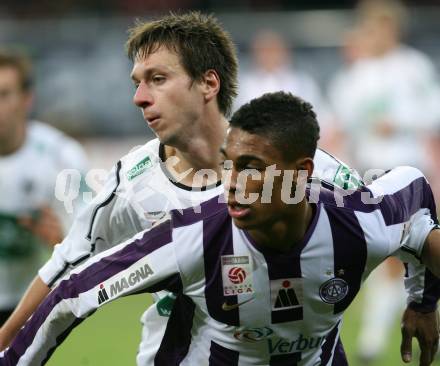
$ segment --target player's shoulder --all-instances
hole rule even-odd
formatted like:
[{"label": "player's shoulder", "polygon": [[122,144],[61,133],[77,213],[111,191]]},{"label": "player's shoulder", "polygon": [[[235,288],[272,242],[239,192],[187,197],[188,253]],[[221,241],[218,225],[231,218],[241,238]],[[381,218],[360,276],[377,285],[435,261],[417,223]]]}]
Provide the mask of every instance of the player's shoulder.
[{"label": "player's shoulder", "polygon": [[326,151],[319,148],[316,151],[314,158],[314,162],[315,166],[312,177],[329,184],[344,189],[355,189],[364,185],[360,174],[354,169],[350,167],[350,166]]},{"label": "player's shoulder", "polygon": [[160,143],[158,139],[154,139],[144,144],[139,146],[133,147],[129,153],[120,158],[121,170],[128,181],[130,181],[139,176],[143,174],[148,170],[151,170],[160,166],[161,161],[160,156]]},{"label": "player's shoulder", "polygon": [[403,67],[406,65],[407,72],[419,73],[428,72],[433,72],[435,68],[434,65],[427,55],[420,51],[416,49],[406,45],[402,45],[395,50],[395,51],[391,53],[390,58],[391,61]]},{"label": "player's shoulder", "polygon": [[343,210],[345,209],[367,213],[382,209],[387,205],[391,204],[396,205],[403,205],[403,200],[416,194],[421,194],[428,184],[426,178],[420,170],[416,168],[408,166],[401,166],[395,168],[379,177],[369,185],[350,190],[343,191],[342,189],[330,190],[325,187],[320,187],[319,194],[319,202],[329,207],[337,207]]},{"label": "player's shoulder", "polygon": [[75,167],[85,169],[87,165],[87,158],[83,148],[80,143],[63,132],[48,124],[35,120],[30,120],[28,126],[28,146],[35,151],[36,154],[44,156],[56,162],[63,168],[71,168]]},{"label": "player's shoulder", "polygon": [[28,135],[33,143],[42,145],[43,147],[52,148],[57,145],[61,146],[63,141],[68,141],[72,140],[72,139],[59,130],[52,126],[48,124],[35,120],[31,120],[28,124]]}]

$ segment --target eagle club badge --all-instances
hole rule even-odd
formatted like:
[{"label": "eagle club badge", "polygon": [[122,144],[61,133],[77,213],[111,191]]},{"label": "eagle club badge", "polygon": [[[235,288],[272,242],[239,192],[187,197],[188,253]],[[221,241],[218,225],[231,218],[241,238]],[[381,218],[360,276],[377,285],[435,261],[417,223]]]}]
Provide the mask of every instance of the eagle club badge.
[{"label": "eagle club badge", "polygon": [[250,262],[249,256],[239,256],[227,255],[221,257],[222,274],[223,292],[224,296],[232,296],[242,294],[248,294],[253,293],[252,270],[252,266]]}]

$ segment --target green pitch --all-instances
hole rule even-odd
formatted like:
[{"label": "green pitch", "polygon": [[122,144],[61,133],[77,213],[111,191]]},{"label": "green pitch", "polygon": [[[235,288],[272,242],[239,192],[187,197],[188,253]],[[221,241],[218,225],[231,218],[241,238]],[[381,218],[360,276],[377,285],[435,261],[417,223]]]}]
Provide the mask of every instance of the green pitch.
[{"label": "green pitch", "polygon": [[[141,328],[139,320],[141,315],[147,306],[151,303],[150,295],[136,295],[111,303],[100,310],[74,330],[60,348],[56,351],[47,365],[52,366],[122,366],[135,365],[135,357],[140,339]],[[356,362],[356,358],[354,353],[357,331],[359,324],[361,300],[357,300],[346,314],[342,337],[349,359],[350,366],[361,366]],[[399,356],[400,334],[398,319],[391,338],[387,353],[378,363],[368,366],[395,366],[404,365]],[[414,361],[411,365],[417,365]]]}]

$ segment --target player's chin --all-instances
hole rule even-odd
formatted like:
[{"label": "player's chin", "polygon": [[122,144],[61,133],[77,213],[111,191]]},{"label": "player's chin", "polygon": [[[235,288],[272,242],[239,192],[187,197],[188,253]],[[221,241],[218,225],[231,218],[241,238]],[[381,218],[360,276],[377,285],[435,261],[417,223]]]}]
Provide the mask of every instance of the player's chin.
[{"label": "player's chin", "polygon": [[250,217],[245,217],[247,218],[232,218],[234,223],[237,228],[244,230],[248,230],[257,229],[260,227],[259,223],[254,220]]},{"label": "player's chin", "polygon": [[237,227],[244,230],[249,229],[249,222],[248,224],[245,220],[234,218],[232,218],[233,221],[236,227]]}]

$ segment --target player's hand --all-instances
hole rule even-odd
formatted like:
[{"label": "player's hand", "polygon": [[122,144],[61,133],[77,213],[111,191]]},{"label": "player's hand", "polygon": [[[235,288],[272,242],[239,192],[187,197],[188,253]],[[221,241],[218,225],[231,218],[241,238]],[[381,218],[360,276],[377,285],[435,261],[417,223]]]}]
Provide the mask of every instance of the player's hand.
[{"label": "player's hand", "polygon": [[419,366],[429,366],[433,361],[438,348],[439,338],[439,315],[437,311],[428,313],[421,313],[411,309],[407,308],[403,314],[401,328],[402,333],[401,354],[402,359],[406,364],[412,361],[412,339],[413,337],[417,338],[421,352]]},{"label": "player's hand", "polygon": [[61,223],[59,219],[55,213],[49,206],[44,206],[39,209],[37,217],[27,216],[22,217],[19,219],[19,223],[30,231],[39,238],[45,243],[51,247],[60,242],[63,238],[63,231]]}]

